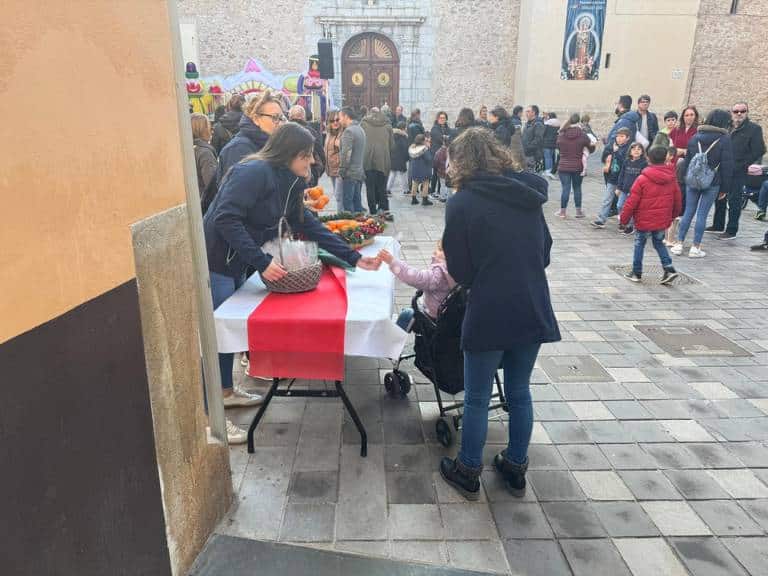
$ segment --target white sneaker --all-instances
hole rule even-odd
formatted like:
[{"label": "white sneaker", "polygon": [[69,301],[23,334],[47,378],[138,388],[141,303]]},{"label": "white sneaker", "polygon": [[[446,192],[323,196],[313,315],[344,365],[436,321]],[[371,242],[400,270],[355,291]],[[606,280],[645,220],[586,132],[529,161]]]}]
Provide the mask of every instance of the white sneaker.
[{"label": "white sneaker", "polygon": [[691,258],[702,258],[706,256],[705,252],[699,248],[692,246],[689,251],[688,256]]},{"label": "white sneaker", "polygon": [[683,251],[683,244],[678,242],[678,243],[673,244],[673,245],[670,250],[671,253],[675,255],[681,255]]},{"label": "white sneaker", "polygon": [[231,420],[227,418],[226,421],[226,427],[228,442],[231,445],[244,444],[247,440],[247,432],[234,424]]},{"label": "white sneaker", "polygon": [[257,405],[262,403],[263,399],[262,395],[250,393],[237,386],[234,386],[232,394],[228,396],[223,397],[224,408],[237,407],[244,407]]}]

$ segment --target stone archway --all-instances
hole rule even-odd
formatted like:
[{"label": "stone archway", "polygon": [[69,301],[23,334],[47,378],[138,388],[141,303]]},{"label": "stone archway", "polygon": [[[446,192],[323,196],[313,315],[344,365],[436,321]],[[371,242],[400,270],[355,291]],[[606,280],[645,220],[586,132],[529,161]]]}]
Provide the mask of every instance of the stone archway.
[{"label": "stone archway", "polygon": [[392,110],[399,104],[399,77],[400,67],[398,52],[393,42],[384,35],[372,31],[354,36],[345,45],[342,52],[342,66],[343,100],[344,104],[356,107],[364,106],[369,107],[375,106],[380,107],[386,102]]}]

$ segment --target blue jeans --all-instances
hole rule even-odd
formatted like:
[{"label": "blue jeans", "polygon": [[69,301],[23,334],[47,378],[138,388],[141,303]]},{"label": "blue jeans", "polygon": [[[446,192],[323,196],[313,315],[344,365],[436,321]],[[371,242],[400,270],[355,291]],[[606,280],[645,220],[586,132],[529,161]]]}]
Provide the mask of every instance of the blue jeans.
[{"label": "blue jeans", "polygon": [[545,171],[551,172],[554,166],[555,156],[555,149],[547,148],[543,148]]},{"label": "blue jeans", "polygon": [[666,230],[648,231],[641,231],[637,230],[635,234],[633,266],[633,272],[638,276],[642,276],[642,264],[645,246],[648,237],[650,236],[652,240],[653,246],[659,256],[663,269],[668,270],[672,268],[672,260],[664,241]]},{"label": "blue jeans", "polygon": [[574,198],[574,202],[577,209],[581,209],[582,205],[582,184],[583,178],[579,172],[558,172],[562,190],[561,195],[561,209],[565,210],[568,206],[570,196],[571,188],[573,188]]},{"label": "blue jeans", "polygon": [[344,201],[342,181],[341,177],[336,177],[331,177],[332,185],[334,193],[334,198],[336,201],[337,211],[343,211]]},{"label": "blue jeans", "polygon": [[343,197],[343,210],[347,212],[364,212],[361,196],[362,181],[343,179],[342,181]]},{"label": "blue jeans", "polygon": [[606,184],[606,190],[604,196],[603,201],[600,212],[597,219],[599,222],[604,223],[608,218],[613,201],[615,197],[615,192],[618,185],[608,182]]},{"label": "blue jeans", "polygon": [[[210,272],[210,281],[213,304],[214,311],[227,299],[244,283],[245,277],[237,281],[231,277],[213,272]],[[219,353],[219,362],[220,366],[222,389],[233,389],[233,366],[234,354],[230,353]]]},{"label": "blue jeans", "polygon": [[488,409],[493,390],[494,376],[499,366],[503,364],[504,376],[504,392],[509,414],[509,437],[506,457],[514,463],[525,463],[533,425],[533,409],[529,386],[531,374],[541,345],[537,344],[520,344],[514,350],[500,351],[464,352],[464,383],[465,389],[462,440],[459,458],[464,465],[471,468],[478,468],[482,466],[482,456],[487,434],[488,422]]},{"label": "blue jeans", "polygon": [[763,182],[759,191],[758,198],[758,203],[757,201],[759,211],[765,212],[768,208],[768,181]]},{"label": "blue jeans", "polygon": [[[617,206],[619,213],[621,213],[623,207],[627,200],[629,196],[629,192],[622,191],[618,199]],[[633,219],[631,219],[628,224],[629,227],[633,226]]]},{"label": "blue jeans", "polygon": [[703,190],[694,189],[689,187],[686,191],[686,208],[678,229],[678,242],[682,243],[685,239],[695,213],[696,219],[693,244],[697,246],[701,244],[706,226],[707,217],[718,194],[719,186],[715,185]]}]

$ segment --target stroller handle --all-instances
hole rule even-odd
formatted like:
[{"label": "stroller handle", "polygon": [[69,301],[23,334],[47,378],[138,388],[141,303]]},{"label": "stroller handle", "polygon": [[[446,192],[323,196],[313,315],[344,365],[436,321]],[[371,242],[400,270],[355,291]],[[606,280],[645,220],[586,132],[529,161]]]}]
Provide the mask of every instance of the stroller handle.
[{"label": "stroller handle", "polygon": [[417,310],[418,310],[418,301],[423,295],[423,290],[417,290],[413,297],[412,298],[411,305],[412,309]]}]

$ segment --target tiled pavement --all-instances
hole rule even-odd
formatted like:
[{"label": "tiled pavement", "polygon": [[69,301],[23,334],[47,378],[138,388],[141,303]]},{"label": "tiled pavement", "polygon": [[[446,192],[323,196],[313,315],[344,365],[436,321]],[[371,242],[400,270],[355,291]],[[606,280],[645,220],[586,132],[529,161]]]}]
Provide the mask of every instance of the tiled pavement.
[{"label": "tiled pavement", "polygon": [[[390,362],[351,358],[347,364],[347,389],[369,432],[369,458],[359,458],[359,438],[338,400],[277,398],[268,411],[252,457],[241,447],[231,449],[237,505],[219,529],[224,534],[485,571],[527,575],[768,575],[768,313],[766,309],[766,257],[747,250],[766,230],[746,211],[738,240],[726,243],[705,238],[706,259],[676,258],[675,265],[699,282],[663,288],[649,274],[641,285],[630,284],[609,267],[630,264],[632,241],[609,229],[593,231],[585,220],[553,218],[560,189],[555,182],[546,211],[555,241],[549,282],[564,341],[543,347],[533,379],[536,421],[530,455],[530,486],[525,499],[508,496],[490,467],[483,474],[483,495],[479,503],[467,503],[442,482],[435,468],[441,455],[456,453],[437,444],[434,427],[437,410],[433,388],[408,362],[404,365],[417,383],[407,400],[388,399],[380,380]],[[426,264],[442,231],[443,208],[412,207],[395,197],[396,231],[408,262]],[[503,447],[507,427],[497,419],[489,427],[486,463]],[[593,212],[601,192],[597,178],[586,181],[585,208]],[[408,306],[412,290],[401,286],[397,294],[398,306]],[[696,327],[708,327],[729,344],[702,337]],[[234,420],[247,424],[254,410],[231,411]],[[645,264],[657,264],[655,253],[648,245]],[[648,335],[662,334],[656,344]],[[664,327],[653,332],[641,327]]]}]

